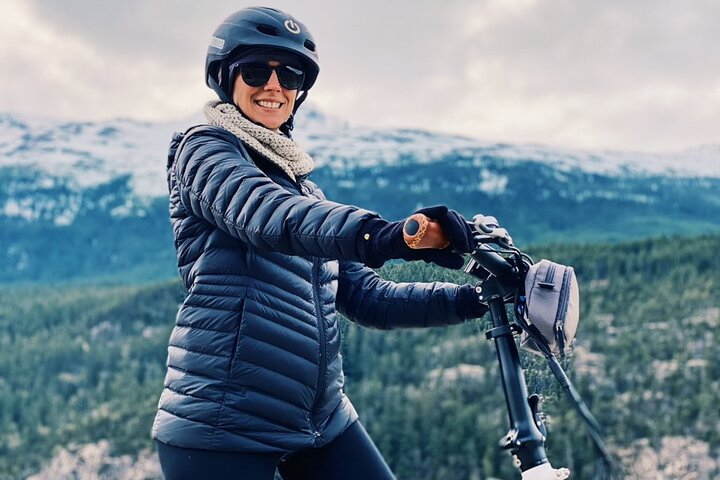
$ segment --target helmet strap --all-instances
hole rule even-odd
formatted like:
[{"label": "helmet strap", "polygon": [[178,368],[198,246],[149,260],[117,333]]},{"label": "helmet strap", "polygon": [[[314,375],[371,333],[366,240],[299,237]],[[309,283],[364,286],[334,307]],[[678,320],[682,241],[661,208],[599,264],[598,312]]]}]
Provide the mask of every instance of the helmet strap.
[{"label": "helmet strap", "polygon": [[307,96],[307,90],[303,90],[296,98],[293,110],[294,115],[297,111],[300,105],[303,103]]},{"label": "helmet strap", "polygon": [[294,116],[292,113],[288,119],[288,120],[279,127],[279,129],[283,134],[289,138],[293,138],[291,133],[294,128]]},{"label": "helmet strap", "polygon": [[292,138],[291,133],[294,128],[294,116],[298,109],[301,104],[303,103],[307,96],[307,91],[303,90],[296,98],[293,110],[293,112],[285,123],[280,127],[280,131],[286,135],[287,137]]},{"label": "helmet strap", "polygon": [[218,70],[217,79],[212,75],[208,75],[207,83],[216,93],[222,102],[229,103],[234,103],[231,97],[231,94],[228,94],[222,84],[227,80],[225,78],[228,74],[224,64],[221,64]]}]

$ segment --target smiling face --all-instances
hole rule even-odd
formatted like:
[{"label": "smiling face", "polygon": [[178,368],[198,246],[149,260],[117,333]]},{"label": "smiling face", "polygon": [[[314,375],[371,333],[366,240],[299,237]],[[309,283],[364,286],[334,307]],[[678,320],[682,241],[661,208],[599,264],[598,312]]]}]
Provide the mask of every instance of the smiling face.
[{"label": "smiling face", "polygon": [[[241,75],[237,75],[234,85],[233,101],[250,120],[272,130],[277,130],[282,124],[286,122],[292,113],[298,90],[289,90],[281,87],[276,71],[273,71],[267,84],[257,87],[253,87],[246,84]],[[269,65],[276,66],[280,63],[276,61],[269,61]]]}]

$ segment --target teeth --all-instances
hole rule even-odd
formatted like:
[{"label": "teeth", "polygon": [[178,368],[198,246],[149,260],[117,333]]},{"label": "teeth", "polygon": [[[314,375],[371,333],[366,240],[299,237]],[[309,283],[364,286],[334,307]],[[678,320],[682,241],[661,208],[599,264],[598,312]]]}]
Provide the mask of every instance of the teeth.
[{"label": "teeth", "polygon": [[267,108],[275,109],[279,109],[281,105],[281,102],[261,101],[256,102],[261,106]]}]

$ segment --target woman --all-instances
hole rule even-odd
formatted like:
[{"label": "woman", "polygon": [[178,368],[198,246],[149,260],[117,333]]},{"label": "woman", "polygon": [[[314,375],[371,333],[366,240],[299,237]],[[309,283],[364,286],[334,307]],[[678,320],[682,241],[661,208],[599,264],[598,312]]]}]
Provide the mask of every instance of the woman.
[{"label": "woman", "polygon": [[174,136],[168,159],[170,210],[180,275],[188,291],[170,338],[167,375],[153,429],[165,478],[272,479],[277,467],[284,479],[385,479],[394,477],[358,420],[358,416],[344,392],[336,309],[358,324],[382,329],[450,325],[481,316],[486,311],[470,285],[432,284],[397,284],[380,279],[372,269],[390,259],[423,260],[451,268],[462,267],[462,254],[471,250],[473,231],[459,214],[442,206],[422,210],[440,223],[452,245],[442,250],[410,250],[402,239],[402,222],[389,222],[369,211],[328,201],[308,177],[314,161],[290,139],[293,116],[315,82],[319,70],[315,43],[304,25],[282,11],[266,8],[247,8],[232,15],[215,31],[206,60],[206,81],[220,98],[204,108],[209,123]]}]

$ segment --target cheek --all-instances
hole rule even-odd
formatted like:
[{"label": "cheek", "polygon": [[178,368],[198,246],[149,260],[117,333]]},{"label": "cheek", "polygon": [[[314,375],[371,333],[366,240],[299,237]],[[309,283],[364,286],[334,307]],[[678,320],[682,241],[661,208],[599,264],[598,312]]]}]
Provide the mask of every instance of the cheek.
[{"label": "cheek", "polygon": [[292,112],[296,99],[297,95],[297,91],[292,91],[287,94],[288,103],[287,104],[289,111]]},{"label": "cheek", "polygon": [[251,88],[246,85],[241,79],[242,78],[238,76],[235,81],[233,93],[233,100],[236,105],[240,105],[241,103],[245,103],[249,101],[250,93]]}]

